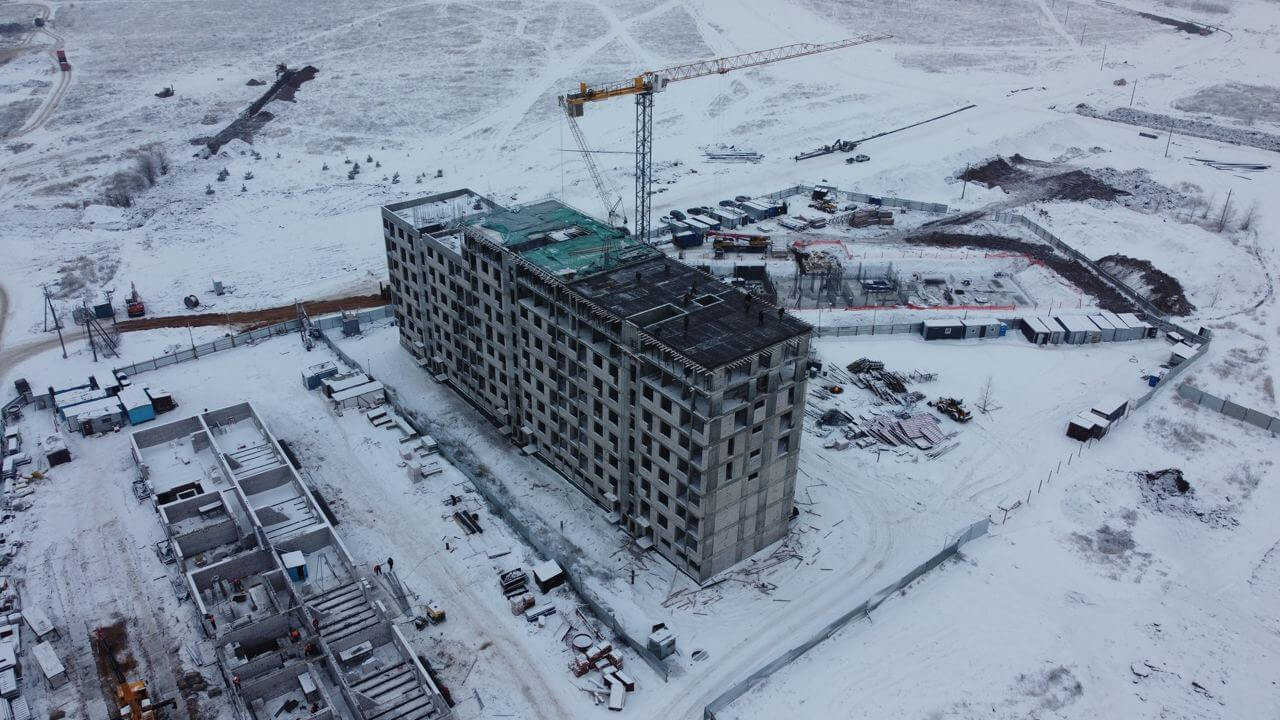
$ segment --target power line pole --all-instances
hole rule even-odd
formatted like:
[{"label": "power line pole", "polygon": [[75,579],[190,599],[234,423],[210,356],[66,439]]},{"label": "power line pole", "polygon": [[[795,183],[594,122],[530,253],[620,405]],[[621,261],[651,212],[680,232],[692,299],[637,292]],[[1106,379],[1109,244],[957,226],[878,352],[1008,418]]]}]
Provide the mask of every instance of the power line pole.
[{"label": "power line pole", "polygon": [[88,306],[87,301],[82,300],[82,310],[85,314],[85,327],[95,364],[98,360],[98,357],[94,335],[92,328],[89,323],[88,314],[90,312]]},{"label": "power line pole", "polygon": [[1104,43],[1104,50],[1102,56],[1102,60],[1100,64],[1100,71],[1105,68],[1105,60],[1107,52],[1107,47],[1108,47],[1106,43]]},{"label": "power line pole", "polygon": [[1218,231],[1222,232],[1225,226],[1225,223],[1233,190],[1229,190],[1228,195],[1224,204],[1220,219]]},{"label": "power line pole", "polygon": [[971,167],[971,164],[967,164],[965,173],[964,180],[962,187],[962,192],[961,199],[964,199]]},{"label": "power line pole", "polygon": [[1138,82],[1135,80],[1133,84],[1129,106],[1132,107],[1136,93],[1136,89]]},{"label": "power line pole", "polygon": [[1169,150],[1171,143],[1173,128],[1173,126],[1171,125],[1166,146],[1164,157],[1167,158],[1168,156]]},{"label": "power line pole", "polygon": [[68,357],[63,336],[61,332],[61,326],[60,321],[52,304],[51,296],[46,285],[42,285],[45,302],[45,330],[47,333],[48,327],[48,317],[52,314],[55,329],[58,335],[64,360]]}]

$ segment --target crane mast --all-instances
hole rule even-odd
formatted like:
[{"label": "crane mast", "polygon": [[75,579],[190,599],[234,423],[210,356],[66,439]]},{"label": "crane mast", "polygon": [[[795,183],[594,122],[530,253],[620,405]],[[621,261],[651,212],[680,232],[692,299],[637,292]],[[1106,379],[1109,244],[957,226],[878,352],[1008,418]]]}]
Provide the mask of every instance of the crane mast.
[{"label": "crane mast", "polygon": [[635,144],[635,185],[634,234],[647,243],[650,239],[653,115],[653,94],[664,90],[669,83],[748,68],[873,42],[893,37],[885,34],[868,34],[824,44],[802,43],[674,66],[661,70],[644,72],[628,80],[597,84],[580,83],[577,92],[567,94],[560,99],[595,182],[598,190],[607,207],[609,202],[590,151],[576,124],[576,119],[584,114],[586,104],[624,95],[634,95],[636,107]]}]

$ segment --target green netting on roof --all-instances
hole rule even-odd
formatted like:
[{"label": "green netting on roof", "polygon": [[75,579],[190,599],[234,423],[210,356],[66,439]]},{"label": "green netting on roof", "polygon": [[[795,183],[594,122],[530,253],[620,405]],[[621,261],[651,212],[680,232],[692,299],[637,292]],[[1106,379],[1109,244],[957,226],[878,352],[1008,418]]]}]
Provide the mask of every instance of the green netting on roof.
[{"label": "green netting on roof", "polygon": [[553,200],[547,200],[512,211],[496,211],[481,220],[480,225],[501,235],[504,246],[546,271],[556,275],[567,270],[579,275],[605,270],[640,259],[660,254],[659,250],[638,241],[622,230],[615,228]]}]

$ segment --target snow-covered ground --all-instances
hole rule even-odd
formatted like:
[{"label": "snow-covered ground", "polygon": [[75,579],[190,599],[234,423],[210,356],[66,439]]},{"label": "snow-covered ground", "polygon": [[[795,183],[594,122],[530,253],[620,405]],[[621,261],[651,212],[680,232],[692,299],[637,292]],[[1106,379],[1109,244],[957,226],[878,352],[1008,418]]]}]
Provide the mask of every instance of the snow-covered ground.
[{"label": "snow-covered ground", "polygon": [[[1205,390],[1274,414],[1279,324],[1274,294],[1280,155],[1186,136],[1142,138],[1137,127],[1076,115],[1076,104],[1135,109],[1280,134],[1274,71],[1280,5],[1264,0],[909,2],[709,2],[705,0],[470,3],[318,0],[301,6],[251,2],[145,2],[45,3],[72,61],[71,86],[45,125],[0,147],[0,384],[25,376],[36,388],[80,377],[95,368],[85,342],[68,331],[68,361],[43,325],[41,284],[49,284],[59,311],[136,283],[153,314],[181,314],[187,293],[228,312],[375,290],[385,271],[376,207],[423,193],[468,186],[507,204],[553,194],[594,213],[602,210],[554,101],[579,80],[611,80],[693,59],[869,32],[893,33],[891,41],[672,86],[656,99],[654,214],[824,180],[846,189],[944,203],[959,211],[995,208],[1021,211],[1094,258],[1116,253],[1149,261],[1178,280],[1197,309],[1183,324],[1215,331],[1211,353],[1183,377]],[[862,623],[849,627],[729,710],[736,717],[920,716],[925,717],[1271,717],[1277,715],[1276,536],[1275,439],[1164,394],[1075,461],[992,535]],[[1028,490],[1076,446],[1060,434],[1066,417],[1108,390],[1139,394],[1138,375],[1162,362],[1163,342],[1038,350],[1012,338],[935,347],[908,336],[821,340],[818,352],[838,365],[862,356],[940,374],[922,393],[972,398],[991,375],[1000,409],[961,429],[958,449],[936,460],[825,449],[807,434],[797,495],[808,504],[787,544],[799,557],[757,574],[775,590],[733,582],[662,607],[688,581],[654,558],[635,559],[582,498],[536,463],[517,458],[462,402],[422,378],[383,328],[351,342],[351,354],[400,386],[412,382],[435,419],[471,441],[491,466],[522,468],[505,479],[552,530],[560,519],[589,517],[572,534],[599,572],[590,582],[630,628],[669,619],[682,637],[671,684],[646,676],[627,712],[644,717],[691,717],[729,685],[939,548],[945,536]],[[304,357],[295,339],[276,340],[157,372],[168,389],[203,407],[245,394],[286,438],[294,427],[319,483],[333,490],[344,532],[369,558],[439,550],[440,488],[414,488],[356,417],[334,418],[295,384]],[[13,561],[63,605],[48,605],[70,631],[59,650],[88,653],[81,628],[142,602],[135,587],[77,594],[96,574],[161,576],[152,554],[121,560],[110,548],[144,546],[161,532],[117,480],[96,510],[74,502],[105,481],[130,474],[121,436],[84,441],[6,534],[28,543]],[[503,613],[487,583],[493,567],[455,552],[429,558],[408,582],[461,608],[422,648],[448,663],[445,680],[479,692],[489,714],[569,718],[602,711],[566,679],[555,639]],[[1191,206],[1148,212],[1103,202],[1036,201],[953,179],[968,166],[1013,154],[1090,169],[1147,170],[1152,181],[1192,197]],[[60,79],[44,36],[0,32],[0,133],[27,124]],[[217,131],[256,97],[278,61],[320,69],[247,145],[235,140],[212,159],[198,159],[190,139]],[[922,248],[915,260],[953,263],[952,272],[1013,271],[1036,303],[1088,305],[1046,271]],[[1182,467],[1207,518],[1231,518],[1224,526],[1150,508],[1131,471]],[[165,149],[172,168],[124,210],[91,205],[141,147]],[[595,104],[579,122],[596,149],[631,150],[634,112],[626,99]],[[863,144],[872,162],[846,165],[842,153],[795,163],[796,152],[905,125],[973,103],[973,110]],[[143,359],[224,333],[222,328],[126,333],[123,360]],[[847,246],[864,262],[911,262],[888,230]],[[910,321],[921,313],[805,312],[822,325]],[[706,163],[701,149],[720,143],[765,154],[756,165]],[[600,154],[600,165],[630,204],[631,159]],[[1123,9],[1212,24],[1222,30],[1201,38]],[[1272,165],[1252,173],[1217,170],[1187,157]],[[77,573],[56,571],[74,557],[67,535],[94,546]],[[29,21],[35,6],[0,4],[0,23]],[[83,676],[60,701],[91,709]],[[1210,219],[1230,194],[1233,221],[1220,233]],[[1013,228],[986,222],[970,228],[1013,235]],[[235,289],[215,299],[214,279]],[[480,657],[468,677],[463,656]],[[349,181],[347,158],[363,168]]]}]

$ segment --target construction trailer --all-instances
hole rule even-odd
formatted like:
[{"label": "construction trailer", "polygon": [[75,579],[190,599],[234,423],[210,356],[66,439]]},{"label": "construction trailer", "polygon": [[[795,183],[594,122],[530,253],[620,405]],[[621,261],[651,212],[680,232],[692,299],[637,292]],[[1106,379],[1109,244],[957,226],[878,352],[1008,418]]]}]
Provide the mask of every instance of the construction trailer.
[{"label": "construction trailer", "polygon": [[1028,341],[1036,345],[1045,345],[1050,344],[1050,340],[1054,332],[1038,317],[1027,317],[1021,319],[1021,327],[1023,334]]},{"label": "construction trailer", "polygon": [[60,421],[67,421],[78,412],[75,407],[103,400],[109,397],[106,391],[90,387],[86,385],[72,389],[51,392],[52,405]]},{"label": "construction trailer", "polygon": [[67,430],[88,436],[112,431],[124,426],[128,420],[124,407],[118,398],[112,397],[81,404],[68,409],[65,425]]},{"label": "construction trailer", "polygon": [[1049,331],[1049,339],[1048,344],[1055,345],[1063,343],[1064,337],[1064,331],[1061,325],[1051,316],[1040,316],[1036,319]]},{"label": "construction trailer", "polygon": [[922,321],[922,335],[924,340],[963,339],[966,331],[963,321],[958,318],[933,318]]},{"label": "construction trailer", "polygon": [[739,203],[738,208],[742,210],[751,222],[758,222],[780,215],[782,207],[778,204],[767,200],[757,200],[753,199]]},{"label": "construction trailer", "polygon": [[539,589],[544,594],[564,583],[566,578],[563,570],[555,560],[548,560],[533,566],[532,572],[535,583]]},{"label": "construction trailer", "polygon": [[1111,422],[1089,411],[1082,411],[1069,421],[1066,432],[1067,436],[1082,442],[1103,437],[1109,428]]},{"label": "construction trailer", "polygon": [[1169,364],[1172,368],[1178,366],[1194,357],[1197,351],[1195,347],[1184,342],[1180,342],[1172,348]]},{"label": "construction trailer", "polygon": [[131,425],[135,425],[155,419],[156,413],[150,399],[147,394],[142,388],[135,386],[122,389],[118,396],[120,402],[123,406],[128,420]]},{"label": "construction trailer", "polygon": [[1104,311],[1098,314],[1104,318],[1115,328],[1114,341],[1128,341],[1142,339],[1146,335],[1138,330],[1132,327],[1117,314],[1109,311]]},{"label": "construction trailer", "polygon": [[1157,329],[1150,324],[1138,318],[1136,314],[1132,313],[1120,313],[1116,316],[1121,320],[1137,335],[1137,339],[1155,338],[1157,335]]},{"label": "construction trailer", "polygon": [[1063,329],[1062,343],[1071,344],[1087,344],[1101,342],[1101,333],[1097,326],[1083,316],[1055,316],[1054,318]]},{"label": "construction trailer", "polygon": [[1128,399],[1118,395],[1113,395],[1101,399],[1092,406],[1090,410],[1093,413],[1111,422],[1118,420],[1125,415],[1128,409]]},{"label": "construction trailer", "polygon": [[744,211],[734,207],[717,206],[708,209],[708,215],[718,221],[722,228],[727,229],[732,229],[740,227],[746,224],[749,219]]},{"label": "construction trailer", "polygon": [[47,640],[34,645],[33,654],[41,671],[47,685],[50,690],[58,688],[67,682],[67,676],[65,668],[53,647]]},{"label": "construction trailer", "polygon": [[991,338],[1000,337],[1005,334],[1007,327],[997,319],[976,317],[962,319],[961,321],[965,328],[965,338]]},{"label": "construction trailer", "polygon": [[1088,320],[1098,327],[1100,334],[1100,340],[1103,342],[1112,342],[1123,338],[1116,338],[1116,326],[1101,313],[1088,316]]},{"label": "construction trailer", "polygon": [[328,361],[306,367],[302,372],[302,379],[304,388],[309,391],[317,389],[325,379],[331,378],[339,374],[339,369],[335,362],[331,361]]},{"label": "construction trailer", "polygon": [[321,386],[326,397],[332,398],[334,395],[355,387],[369,383],[373,380],[363,373],[353,371],[345,374],[340,374],[321,380]]}]

